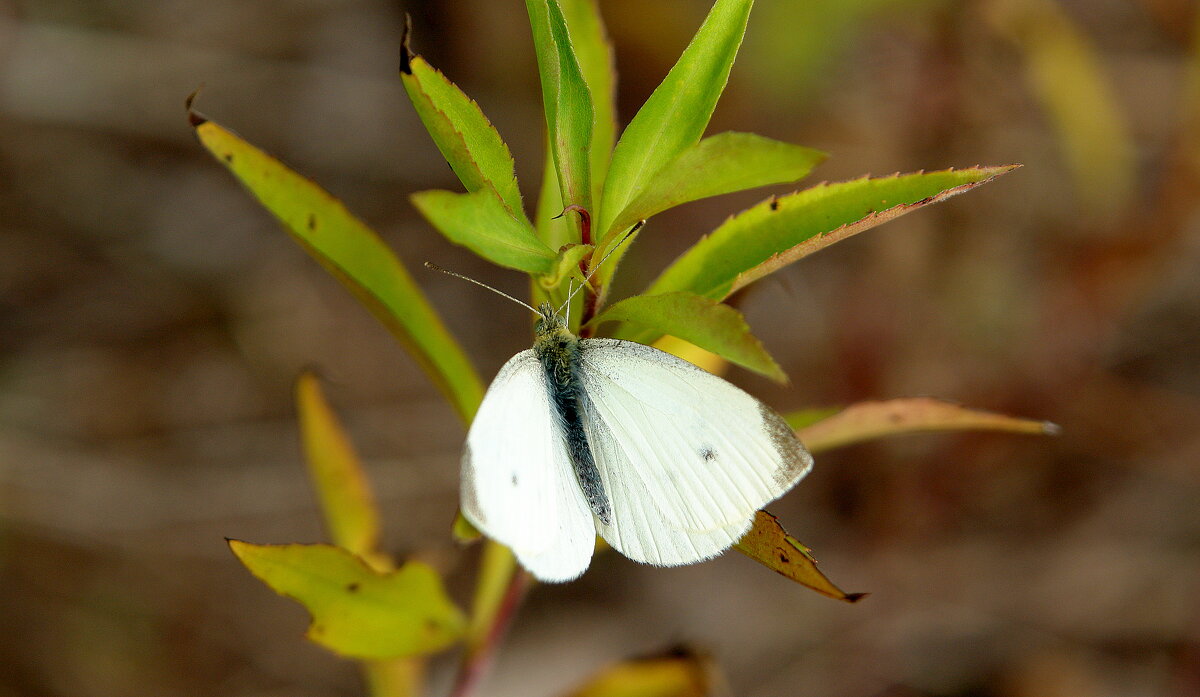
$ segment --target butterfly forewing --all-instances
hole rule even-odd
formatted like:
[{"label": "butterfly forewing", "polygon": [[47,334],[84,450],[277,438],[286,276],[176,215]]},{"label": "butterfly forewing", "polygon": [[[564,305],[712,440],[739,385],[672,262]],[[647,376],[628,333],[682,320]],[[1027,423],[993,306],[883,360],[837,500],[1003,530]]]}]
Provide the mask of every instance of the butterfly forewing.
[{"label": "butterfly forewing", "polygon": [[[613,501],[615,526],[665,525],[688,533],[743,534],[754,512],[787,491],[810,470],[813,460],[779,416],[756,399],[726,381],[670,354],[636,343],[610,339],[591,339],[582,341],[580,370],[586,395],[584,422],[595,451],[596,464]],[[625,506],[653,507],[641,519],[619,520],[620,497],[637,499]]]},{"label": "butterfly forewing", "polygon": [[462,507],[464,515],[487,536],[513,549],[521,564],[542,581],[563,581],[575,578],[587,568],[594,549],[595,531],[592,515],[573,473],[559,421],[552,411],[542,367],[531,349],[515,355],[501,370],[486,393],[470,429],[462,462]]}]

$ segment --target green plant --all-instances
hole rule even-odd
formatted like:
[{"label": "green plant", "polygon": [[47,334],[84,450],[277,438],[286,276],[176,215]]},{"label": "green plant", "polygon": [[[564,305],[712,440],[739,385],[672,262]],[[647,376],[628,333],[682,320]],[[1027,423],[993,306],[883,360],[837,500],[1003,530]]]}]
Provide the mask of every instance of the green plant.
[{"label": "green plant", "polygon": [[[611,53],[595,0],[526,0],[541,77],[548,143],[545,174],[533,219],[525,211],[510,150],[476,104],[404,42],[400,79],[427,130],[467,191],[429,191],[413,194],[414,204],[441,234],[497,265],[529,274],[534,301],[563,302],[569,280],[590,276],[591,292],[574,300],[572,329],[587,337],[606,327],[613,336],[661,345],[715,370],[726,360],[777,380],[786,378],[736,310],[723,302],[746,285],[835,242],[985,183],[1016,166],[979,167],[825,183],[766,201],[732,216],[682,255],[640,294],[608,303],[613,276],[640,222],[681,203],[760,186],[797,182],[825,157],[820,152],[750,134],[726,133],[703,137],[743,36],[753,0],[719,0],[677,63],[617,140]],[[296,388],[305,449],[333,545],[260,545],[230,541],[236,556],[267,585],[303,603],[313,616],[308,638],[344,656],[362,661],[372,695],[418,694],[426,656],[462,644],[457,696],[472,691],[531,582],[503,547],[486,540],[469,617],[449,598],[435,569],[415,560],[398,565],[377,548],[379,518],[361,467],[313,376],[302,375]],[[469,424],[482,396],[484,384],[398,257],[331,195],[190,107],[191,122],[202,144],[248,188],[303,248],[341,281],[391,330]],[[897,432],[976,428],[1045,434],[1050,425],[975,411],[932,400],[897,400],[794,413],[788,418],[812,452]],[[785,532],[773,515],[763,512],[736,549],[789,578],[832,598],[853,602],[863,595],[843,592],[818,570],[809,550]],[[679,655],[612,669],[578,694],[619,694],[646,674],[694,677],[694,671],[677,671]],[[666,681],[648,695],[688,694],[690,682]],[[454,533],[465,542],[479,537],[460,516]]]}]

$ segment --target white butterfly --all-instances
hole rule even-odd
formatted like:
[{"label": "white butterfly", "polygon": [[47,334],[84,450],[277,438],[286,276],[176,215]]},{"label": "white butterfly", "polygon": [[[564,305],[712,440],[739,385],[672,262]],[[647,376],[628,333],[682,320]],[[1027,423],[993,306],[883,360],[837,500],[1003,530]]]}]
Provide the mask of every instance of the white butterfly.
[{"label": "white butterfly", "polygon": [[749,530],[756,510],[785,493],[811,469],[813,459],[781,417],[764,404],[728,382],[670,354],[634,342],[612,339],[578,339],[548,303],[540,306],[534,347],[514,355],[494,379],[470,428],[461,464],[461,509],[467,519],[489,537],[511,548],[522,565],[541,581],[560,582],[577,578],[588,568],[598,534],[627,558],[660,566],[684,565],[710,558],[731,547]]}]

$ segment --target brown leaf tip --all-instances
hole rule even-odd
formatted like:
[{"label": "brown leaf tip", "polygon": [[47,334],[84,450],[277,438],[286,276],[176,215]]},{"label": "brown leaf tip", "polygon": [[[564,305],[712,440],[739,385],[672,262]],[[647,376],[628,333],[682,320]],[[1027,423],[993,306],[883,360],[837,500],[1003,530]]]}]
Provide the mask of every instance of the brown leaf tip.
[{"label": "brown leaf tip", "polygon": [[198,127],[208,121],[208,118],[193,108],[194,101],[204,86],[199,86],[185,98],[185,106],[187,110],[189,123],[194,128]]},{"label": "brown leaf tip", "polygon": [[856,603],[860,601],[869,595],[869,593],[850,593],[845,595],[844,600],[849,603]]},{"label": "brown leaf tip", "polygon": [[411,62],[414,55],[411,50],[410,45],[410,39],[412,31],[412,24],[411,15],[406,13],[405,18],[405,24],[401,39],[401,45],[399,71],[403,74],[408,75],[412,74]]}]

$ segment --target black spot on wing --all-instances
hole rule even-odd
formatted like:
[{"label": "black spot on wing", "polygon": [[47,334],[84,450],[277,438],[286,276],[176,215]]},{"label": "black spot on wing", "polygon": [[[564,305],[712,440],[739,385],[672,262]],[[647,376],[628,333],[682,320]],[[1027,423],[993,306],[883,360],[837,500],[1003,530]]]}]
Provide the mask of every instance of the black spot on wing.
[{"label": "black spot on wing", "polygon": [[714,449],[710,446],[701,446],[699,450],[700,458],[705,462],[712,462],[717,459],[717,455]]}]

